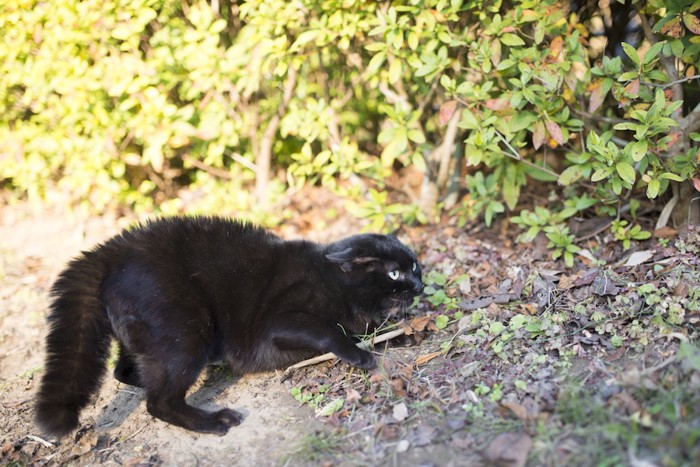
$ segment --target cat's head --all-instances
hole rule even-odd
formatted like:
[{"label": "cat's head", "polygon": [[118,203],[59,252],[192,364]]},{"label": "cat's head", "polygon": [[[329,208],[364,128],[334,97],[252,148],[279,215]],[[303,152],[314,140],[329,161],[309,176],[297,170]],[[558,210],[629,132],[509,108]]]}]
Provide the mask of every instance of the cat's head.
[{"label": "cat's head", "polygon": [[336,273],[340,276],[354,305],[363,313],[380,314],[406,308],[423,289],[421,270],[415,254],[395,237],[391,235],[361,234],[328,245],[325,252],[325,258],[332,263]]}]

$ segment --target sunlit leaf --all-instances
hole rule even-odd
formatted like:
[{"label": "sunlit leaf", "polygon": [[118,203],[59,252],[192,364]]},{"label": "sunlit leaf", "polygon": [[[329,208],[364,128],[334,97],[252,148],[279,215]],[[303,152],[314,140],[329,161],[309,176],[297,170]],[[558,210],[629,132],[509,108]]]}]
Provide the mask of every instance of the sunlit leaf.
[{"label": "sunlit leaf", "polygon": [[618,174],[623,180],[631,184],[635,182],[635,171],[633,167],[627,162],[622,161],[617,163],[615,167]]}]

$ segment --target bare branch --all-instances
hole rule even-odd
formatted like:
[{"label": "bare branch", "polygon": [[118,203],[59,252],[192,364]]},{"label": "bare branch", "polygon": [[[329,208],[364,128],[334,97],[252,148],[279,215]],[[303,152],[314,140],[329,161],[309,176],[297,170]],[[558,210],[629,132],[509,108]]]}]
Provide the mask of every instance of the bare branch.
[{"label": "bare branch", "polygon": [[458,127],[461,117],[461,109],[457,109],[450,120],[442,142],[435,150],[435,154],[436,158],[439,163],[438,173],[436,182],[439,189],[444,188],[448,181],[450,164],[454,150],[455,143],[458,133]]},{"label": "bare branch", "polygon": [[[283,380],[287,379],[288,377],[294,370],[326,361],[338,358],[334,353],[327,353],[317,357],[311,358],[290,366],[285,371],[282,377]],[[386,341],[405,334],[405,329],[397,329],[374,337],[371,341],[373,345]],[[369,345],[369,341],[363,341],[358,344],[359,347],[366,347]]]},{"label": "bare branch", "polygon": [[698,79],[700,79],[700,75],[695,75],[680,79],[667,83],[653,83],[642,81],[639,83],[646,85],[654,87],[658,87],[662,89],[666,89],[673,86],[680,84]]},{"label": "bare branch", "polygon": [[190,155],[184,155],[182,158],[183,160],[191,165],[196,168],[204,171],[216,177],[228,180],[230,180],[233,178],[230,172],[216,167],[213,167],[195,158]]},{"label": "bare branch", "polygon": [[297,71],[294,67],[289,66],[287,72],[287,77],[284,86],[284,91],[282,100],[276,112],[270,120],[263,134],[260,144],[259,152],[256,155],[256,195],[261,206],[265,207],[267,204],[267,193],[272,152],[272,148],[275,136],[281,120],[285,113],[294,91],[296,87],[297,77]]}]

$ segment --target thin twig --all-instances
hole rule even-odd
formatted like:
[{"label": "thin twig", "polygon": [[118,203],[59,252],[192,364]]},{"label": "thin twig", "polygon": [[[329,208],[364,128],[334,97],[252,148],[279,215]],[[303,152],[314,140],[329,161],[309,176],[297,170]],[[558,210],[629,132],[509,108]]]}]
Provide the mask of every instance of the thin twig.
[{"label": "thin twig", "polygon": [[644,369],[646,370],[641,371],[640,376],[647,376],[652,374],[656,372],[677,361],[677,355],[674,355],[660,363],[650,368]]},{"label": "thin twig", "polygon": [[56,446],[52,443],[39,437],[34,435],[29,434],[25,436],[30,439],[43,445],[44,447],[51,448],[55,447]]},{"label": "thin twig", "polygon": [[250,170],[254,173],[257,173],[257,167],[249,160],[240,154],[236,153],[232,153],[230,156],[233,160],[244,166]]},{"label": "thin twig", "polygon": [[184,155],[182,159],[186,162],[190,164],[194,167],[210,174],[218,178],[229,180],[234,179],[231,173],[225,170],[211,166],[189,155]]},{"label": "thin twig", "polygon": [[700,79],[700,75],[694,75],[692,76],[675,80],[671,82],[667,83],[660,84],[642,81],[639,83],[646,85],[654,87],[658,87],[662,89],[666,89],[682,83],[698,79]]},{"label": "thin twig", "polygon": [[[338,358],[334,353],[330,352],[310,359],[308,359],[290,366],[284,372],[283,379],[285,379],[293,370]],[[404,329],[397,329],[375,336],[371,341],[373,345],[386,341],[405,334]],[[370,345],[368,341],[363,341],[358,343],[358,347],[366,347]]]},{"label": "thin twig", "polygon": [[585,119],[596,120],[605,123],[614,124],[627,122],[628,120],[620,118],[616,118],[596,115],[584,111],[578,110],[574,110],[573,113]]}]

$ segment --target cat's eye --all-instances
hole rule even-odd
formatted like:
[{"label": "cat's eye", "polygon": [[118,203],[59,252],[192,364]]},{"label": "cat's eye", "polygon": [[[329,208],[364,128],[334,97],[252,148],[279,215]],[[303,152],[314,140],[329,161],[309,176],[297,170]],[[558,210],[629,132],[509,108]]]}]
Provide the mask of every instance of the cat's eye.
[{"label": "cat's eye", "polygon": [[414,262],[412,266],[412,271],[415,272],[417,268],[417,264]]},{"label": "cat's eye", "polygon": [[398,279],[400,274],[398,270],[391,270],[393,271],[389,271],[388,274],[389,278],[393,280],[397,280]]}]

